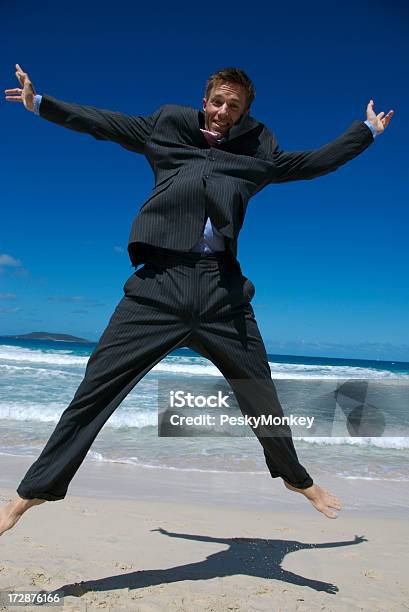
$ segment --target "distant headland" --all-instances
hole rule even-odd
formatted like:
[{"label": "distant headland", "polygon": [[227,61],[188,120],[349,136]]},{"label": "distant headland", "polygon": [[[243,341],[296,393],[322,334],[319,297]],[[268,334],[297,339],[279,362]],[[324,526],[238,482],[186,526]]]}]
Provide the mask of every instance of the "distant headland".
[{"label": "distant headland", "polygon": [[61,342],[65,342],[88,343],[86,344],[92,343],[92,341],[82,338],[66,334],[55,333],[47,332],[34,332],[26,334],[14,335],[3,336],[4,338],[15,339],[38,340],[43,340]]}]

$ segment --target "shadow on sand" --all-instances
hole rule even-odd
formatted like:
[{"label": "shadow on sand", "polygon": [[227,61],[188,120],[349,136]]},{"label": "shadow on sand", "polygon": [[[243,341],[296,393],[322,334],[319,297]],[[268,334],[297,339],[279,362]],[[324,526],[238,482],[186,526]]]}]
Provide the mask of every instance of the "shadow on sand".
[{"label": "shadow on sand", "polygon": [[290,540],[279,540],[243,538],[217,538],[205,536],[170,532],[161,528],[153,530],[170,537],[226,545],[227,549],[215,553],[198,562],[163,569],[143,570],[66,585],[52,592],[61,596],[70,596],[79,597],[90,591],[107,591],[126,588],[130,590],[146,587],[189,580],[200,580],[237,575],[244,575],[279,580],[296,585],[309,587],[315,590],[334,594],[338,593],[338,586],[329,583],[304,577],[283,569],[281,565],[286,555],[300,550],[330,548],[355,545],[367,541],[364,536],[357,536],[352,540],[314,544]]}]

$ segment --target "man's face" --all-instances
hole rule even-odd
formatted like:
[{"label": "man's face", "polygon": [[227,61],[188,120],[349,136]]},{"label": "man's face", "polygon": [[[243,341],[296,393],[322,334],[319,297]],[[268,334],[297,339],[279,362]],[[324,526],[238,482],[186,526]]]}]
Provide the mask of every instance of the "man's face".
[{"label": "man's face", "polygon": [[223,82],[214,85],[209,95],[208,99],[203,98],[203,108],[205,115],[205,129],[218,133],[224,137],[230,129],[239,119],[245,111],[247,100],[246,94],[244,89],[241,85],[234,83]]}]

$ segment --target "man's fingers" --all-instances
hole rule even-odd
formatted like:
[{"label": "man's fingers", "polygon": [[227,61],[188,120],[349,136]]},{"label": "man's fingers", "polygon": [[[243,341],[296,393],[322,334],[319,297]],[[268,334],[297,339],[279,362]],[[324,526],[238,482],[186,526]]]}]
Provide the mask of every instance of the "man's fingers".
[{"label": "man's fingers", "polygon": [[375,113],[373,108],[374,104],[374,102],[372,98],[368,103],[366,111],[368,120],[369,119],[373,119],[375,117]]},{"label": "man's fingers", "polygon": [[27,76],[27,75],[24,71],[19,64],[16,64],[16,73],[20,73],[22,75]]},{"label": "man's fingers", "polygon": [[382,118],[385,114],[384,112],[380,112],[377,116],[377,119],[382,119]]},{"label": "man's fingers", "polygon": [[19,72],[16,72],[15,74],[18,81],[19,81],[20,85],[24,86],[24,84],[25,78],[23,74]]},{"label": "man's fingers", "polygon": [[28,77],[27,73],[24,72],[19,64],[16,64],[16,72],[15,74],[18,80],[23,87],[24,87],[26,79],[28,79]]},{"label": "man's fingers", "polygon": [[21,88],[12,88],[4,90],[5,94],[5,99],[6,101],[22,103],[23,99],[22,95],[23,91]]},{"label": "man's fingers", "polygon": [[394,113],[394,111],[389,111],[385,118],[382,121],[382,122],[385,128],[386,127],[388,126],[391,119]]}]

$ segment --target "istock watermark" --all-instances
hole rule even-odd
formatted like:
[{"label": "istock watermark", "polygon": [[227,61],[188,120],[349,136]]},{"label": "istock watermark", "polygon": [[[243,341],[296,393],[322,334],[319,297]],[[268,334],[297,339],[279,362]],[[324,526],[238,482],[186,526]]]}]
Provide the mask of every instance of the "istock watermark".
[{"label": "istock watermark", "polygon": [[315,416],[294,414],[283,414],[278,402],[269,401],[269,392],[271,397],[271,382],[264,380],[260,381],[238,380],[232,381],[232,388],[214,381],[201,383],[199,392],[197,380],[183,378],[175,385],[175,380],[162,384],[159,395],[161,399],[158,422],[159,436],[247,436],[252,435],[251,430],[259,436],[291,436],[291,428],[296,427],[307,431],[313,427]]},{"label": "istock watermark", "polygon": [[280,426],[284,425],[291,426],[306,426],[307,429],[310,429],[314,421],[314,417],[305,417],[293,415],[278,417],[280,416],[264,415],[254,417],[246,415],[240,416],[232,416],[228,414],[222,414],[215,416],[207,414],[201,414],[194,416],[189,416],[177,414],[170,414],[170,424],[173,426],[196,425],[205,426],[214,426],[218,423],[221,427],[227,424],[232,427],[244,425],[255,429],[261,426]]},{"label": "istock watermark", "polygon": [[183,390],[172,391],[172,389],[169,393],[169,403],[171,408],[175,407],[179,408],[187,406],[190,407],[224,407],[228,408],[229,404],[227,402],[229,394],[225,395],[219,390],[217,394],[208,396],[202,395],[195,395],[189,392],[187,393]]},{"label": "istock watermark", "polygon": [[165,437],[228,436],[246,437],[255,434],[264,437],[288,436],[301,437],[386,437],[409,436],[409,383],[404,380],[320,379],[238,380],[226,380],[222,378],[207,376],[184,376],[158,381],[158,434]]}]

